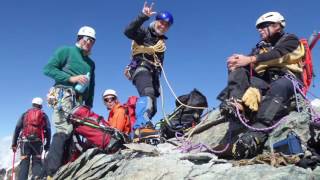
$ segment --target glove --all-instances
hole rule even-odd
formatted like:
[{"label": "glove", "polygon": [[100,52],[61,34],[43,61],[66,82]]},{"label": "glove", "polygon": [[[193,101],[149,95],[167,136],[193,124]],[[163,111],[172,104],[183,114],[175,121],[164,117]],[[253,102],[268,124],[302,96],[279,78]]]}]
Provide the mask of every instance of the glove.
[{"label": "glove", "polygon": [[16,152],[17,148],[17,146],[16,145],[12,145],[12,151],[15,152]]},{"label": "glove", "polygon": [[260,92],[257,88],[251,87],[249,87],[244,94],[242,98],[242,100],[247,107],[253,111],[258,111],[259,104],[261,100],[261,96]]}]

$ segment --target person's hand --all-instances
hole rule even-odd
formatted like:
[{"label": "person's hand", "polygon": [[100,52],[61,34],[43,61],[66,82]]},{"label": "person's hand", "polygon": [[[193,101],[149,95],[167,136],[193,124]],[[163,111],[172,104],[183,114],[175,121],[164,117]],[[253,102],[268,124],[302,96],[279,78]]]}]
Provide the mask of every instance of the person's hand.
[{"label": "person's hand", "polygon": [[228,69],[232,71],[237,68],[239,67],[243,67],[249,65],[247,64],[253,63],[255,59],[254,58],[253,56],[247,56],[240,54],[233,54],[233,55],[229,57],[227,61]]},{"label": "person's hand", "polygon": [[15,152],[16,152],[17,148],[17,146],[16,145],[12,145],[12,151]]},{"label": "person's hand", "polygon": [[150,6],[147,6],[147,2],[145,2],[143,8],[142,13],[149,17],[157,13],[151,10],[153,10],[153,8],[154,2],[153,4],[152,2]]},{"label": "person's hand", "polygon": [[88,80],[86,75],[78,75],[76,76],[72,76],[69,78],[69,82],[76,84],[75,83],[85,84],[89,81]]},{"label": "person's hand", "polygon": [[237,55],[233,54],[232,56],[228,57],[227,62],[227,68],[231,71],[235,70],[238,57]]}]

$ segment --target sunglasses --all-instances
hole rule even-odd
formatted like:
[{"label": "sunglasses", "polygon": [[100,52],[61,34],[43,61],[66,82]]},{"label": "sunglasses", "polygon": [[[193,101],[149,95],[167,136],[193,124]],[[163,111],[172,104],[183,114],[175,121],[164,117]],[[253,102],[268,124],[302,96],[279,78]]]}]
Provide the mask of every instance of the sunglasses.
[{"label": "sunglasses", "polygon": [[259,29],[263,29],[269,27],[272,23],[269,22],[266,22],[258,24],[256,28]]},{"label": "sunglasses", "polygon": [[82,39],[86,41],[90,41],[92,43],[96,42],[95,41],[95,39],[91,37],[87,36],[83,36],[83,38]]},{"label": "sunglasses", "polygon": [[104,101],[107,102],[112,102],[116,100],[116,98],[114,97],[108,97],[104,98]]}]

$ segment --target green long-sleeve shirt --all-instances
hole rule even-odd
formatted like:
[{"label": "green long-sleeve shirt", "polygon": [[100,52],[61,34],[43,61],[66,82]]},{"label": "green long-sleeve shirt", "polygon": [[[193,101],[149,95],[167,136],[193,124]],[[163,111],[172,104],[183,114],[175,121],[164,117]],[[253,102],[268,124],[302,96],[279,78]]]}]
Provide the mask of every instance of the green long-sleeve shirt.
[{"label": "green long-sleeve shirt", "polygon": [[57,49],[53,56],[48,63],[44,68],[44,74],[54,79],[55,81],[55,85],[62,85],[75,87],[76,84],[69,82],[69,77],[77,75],[85,75],[90,71],[90,83],[87,89],[82,95],[86,105],[92,107],[94,95],[95,77],[95,65],[94,61],[87,56],[84,56],[82,50],[74,45],[69,47],[62,47]]}]

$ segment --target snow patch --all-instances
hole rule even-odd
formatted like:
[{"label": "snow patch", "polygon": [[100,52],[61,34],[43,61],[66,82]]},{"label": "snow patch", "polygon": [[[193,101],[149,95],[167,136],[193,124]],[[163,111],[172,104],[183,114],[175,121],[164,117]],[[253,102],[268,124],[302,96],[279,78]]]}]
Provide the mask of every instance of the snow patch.
[{"label": "snow patch", "polygon": [[[3,169],[12,168],[13,152],[11,148],[12,136],[6,136],[1,138],[0,139],[0,169],[5,168]],[[18,151],[17,150],[16,155],[15,162],[18,162],[20,156],[20,152]]]},{"label": "snow patch", "polygon": [[311,101],[311,105],[315,107],[320,107],[320,99],[315,99]]}]

